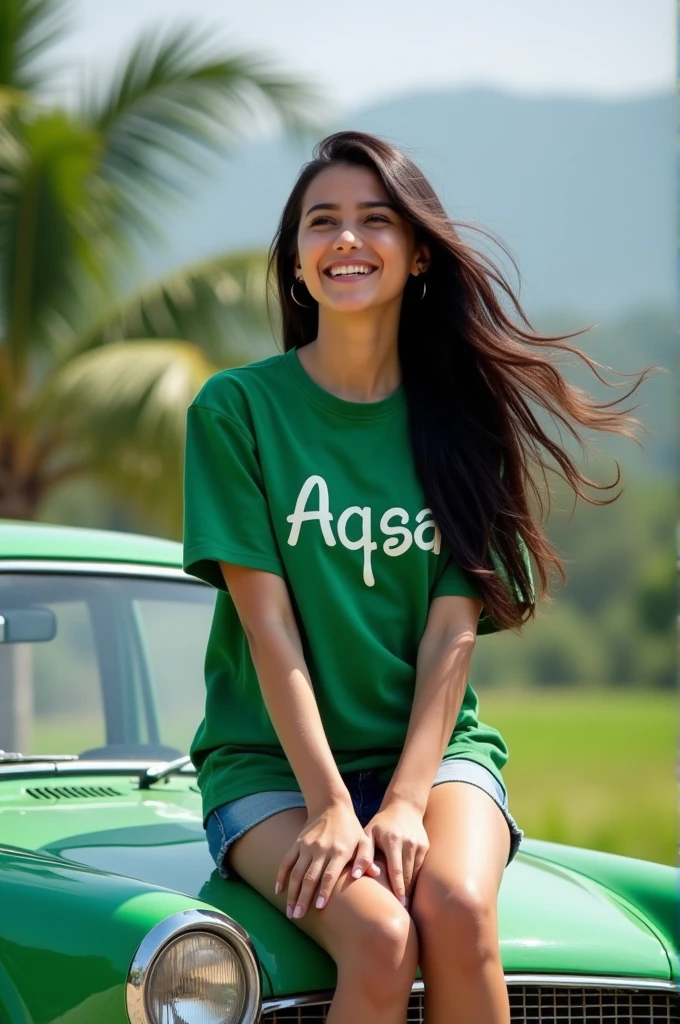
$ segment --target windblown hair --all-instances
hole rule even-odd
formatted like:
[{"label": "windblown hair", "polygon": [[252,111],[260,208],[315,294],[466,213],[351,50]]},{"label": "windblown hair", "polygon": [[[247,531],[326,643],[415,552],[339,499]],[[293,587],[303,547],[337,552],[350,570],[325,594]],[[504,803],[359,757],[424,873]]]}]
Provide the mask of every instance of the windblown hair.
[{"label": "windblown hair", "polygon": [[[496,240],[488,231],[451,220],[424,174],[403,152],[378,137],[354,130],[332,134],[316,145],[312,160],[302,167],[285,207],[269,255],[269,270],[277,286],[285,351],[311,343],[318,333],[318,304],[303,290],[304,309],[293,302],[294,261],[303,195],[314,177],[331,164],[361,165],[376,172],[399,213],[414,226],[416,241],[429,244],[431,260],[427,273],[417,280],[410,275],[403,294],[398,337],[398,351],[408,410],[410,435],[416,468],[429,507],[456,562],[475,581],[488,613],[500,628],[518,629],[535,614],[535,598],[547,595],[550,564],[556,567],[564,583],[566,576],[562,561],[542,530],[543,515],[551,509],[546,472],[554,472],[567,482],[575,497],[604,506],[619,498],[621,491],[601,500],[586,493],[583,486],[611,492],[622,479],[617,460],[615,481],[602,485],[584,475],[563,445],[549,436],[540,424],[540,409],[546,412],[588,451],[579,428],[623,434],[638,442],[634,428],[643,426],[629,414],[638,406],[619,408],[656,367],[617,376],[634,377],[636,382],[620,397],[603,403],[568,381],[555,363],[555,353],[575,355],[607,386],[621,389],[598,372],[606,368],[566,341],[591,329],[555,336],[539,334],[533,328],[505,276],[491,259],[462,239],[458,227],[471,227]],[[525,552],[529,552],[540,582],[535,594]],[[507,315],[496,289],[508,299],[517,316]],[[544,487],[545,503],[537,479],[541,474]],[[420,301],[423,281],[427,283],[425,299]],[[514,580],[515,594],[506,585]]]}]

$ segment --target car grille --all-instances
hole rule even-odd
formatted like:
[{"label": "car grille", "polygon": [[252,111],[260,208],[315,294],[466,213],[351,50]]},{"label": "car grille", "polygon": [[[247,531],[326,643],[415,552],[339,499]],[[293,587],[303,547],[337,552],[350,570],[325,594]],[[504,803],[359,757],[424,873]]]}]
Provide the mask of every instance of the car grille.
[{"label": "car grille", "polygon": [[[540,1022],[544,1024],[562,1024],[566,1022],[589,1022],[607,1024],[669,1024],[680,1021],[678,998],[675,993],[652,991],[630,988],[608,988],[523,985],[509,985],[509,992],[512,1022]],[[265,1007],[262,1017],[263,1024],[324,1024],[330,1003],[327,1001],[276,1009],[269,1013]],[[423,1024],[424,1019],[422,991],[412,994],[405,1024]]]}]

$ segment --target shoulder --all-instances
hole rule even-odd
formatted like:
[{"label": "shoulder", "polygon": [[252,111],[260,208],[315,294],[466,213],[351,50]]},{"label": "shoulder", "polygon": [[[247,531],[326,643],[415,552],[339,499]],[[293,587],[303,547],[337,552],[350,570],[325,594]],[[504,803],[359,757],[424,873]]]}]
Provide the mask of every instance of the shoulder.
[{"label": "shoulder", "polygon": [[278,354],[258,361],[220,371],[212,375],[203,385],[191,404],[190,409],[198,408],[236,421],[247,427],[251,425],[251,412],[253,405],[272,397],[282,376],[282,355]]}]

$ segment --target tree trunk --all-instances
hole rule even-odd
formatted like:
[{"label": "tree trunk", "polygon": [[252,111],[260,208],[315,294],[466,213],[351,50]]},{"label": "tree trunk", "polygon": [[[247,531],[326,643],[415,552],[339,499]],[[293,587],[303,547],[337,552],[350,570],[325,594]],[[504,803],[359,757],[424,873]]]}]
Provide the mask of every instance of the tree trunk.
[{"label": "tree trunk", "polygon": [[8,519],[32,521],[36,519],[39,505],[45,495],[45,478],[34,468],[28,472],[19,468],[14,457],[14,445],[6,444],[0,451],[0,519]]},{"label": "tree trunk", "polygon": [[8,519],[32,521],[36,519],[40,497],[33,488],[24,489],[0,486],[0,519]]}]

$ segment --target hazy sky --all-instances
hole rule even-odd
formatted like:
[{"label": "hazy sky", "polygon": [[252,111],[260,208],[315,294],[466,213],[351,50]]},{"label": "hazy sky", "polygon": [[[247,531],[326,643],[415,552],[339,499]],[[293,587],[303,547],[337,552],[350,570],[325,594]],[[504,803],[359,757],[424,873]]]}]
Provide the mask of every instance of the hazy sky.
[{"label": "hazy sky", "polygon": [[216,41],[268,50],[279,57],[285,69],[316,78],[340,112],[390,95],[440,86],[489,84],[514,90],[604,96],[627,96],[673,88],[675,65],[674,0],[344,0],[340,4],[319,0],[248,0],[238,3],[215,0],[73,0],[73,31],[59,49],[73,76],[81,66],[97,70],[109,64],[142,29],[183,19],[213,27]]}]

